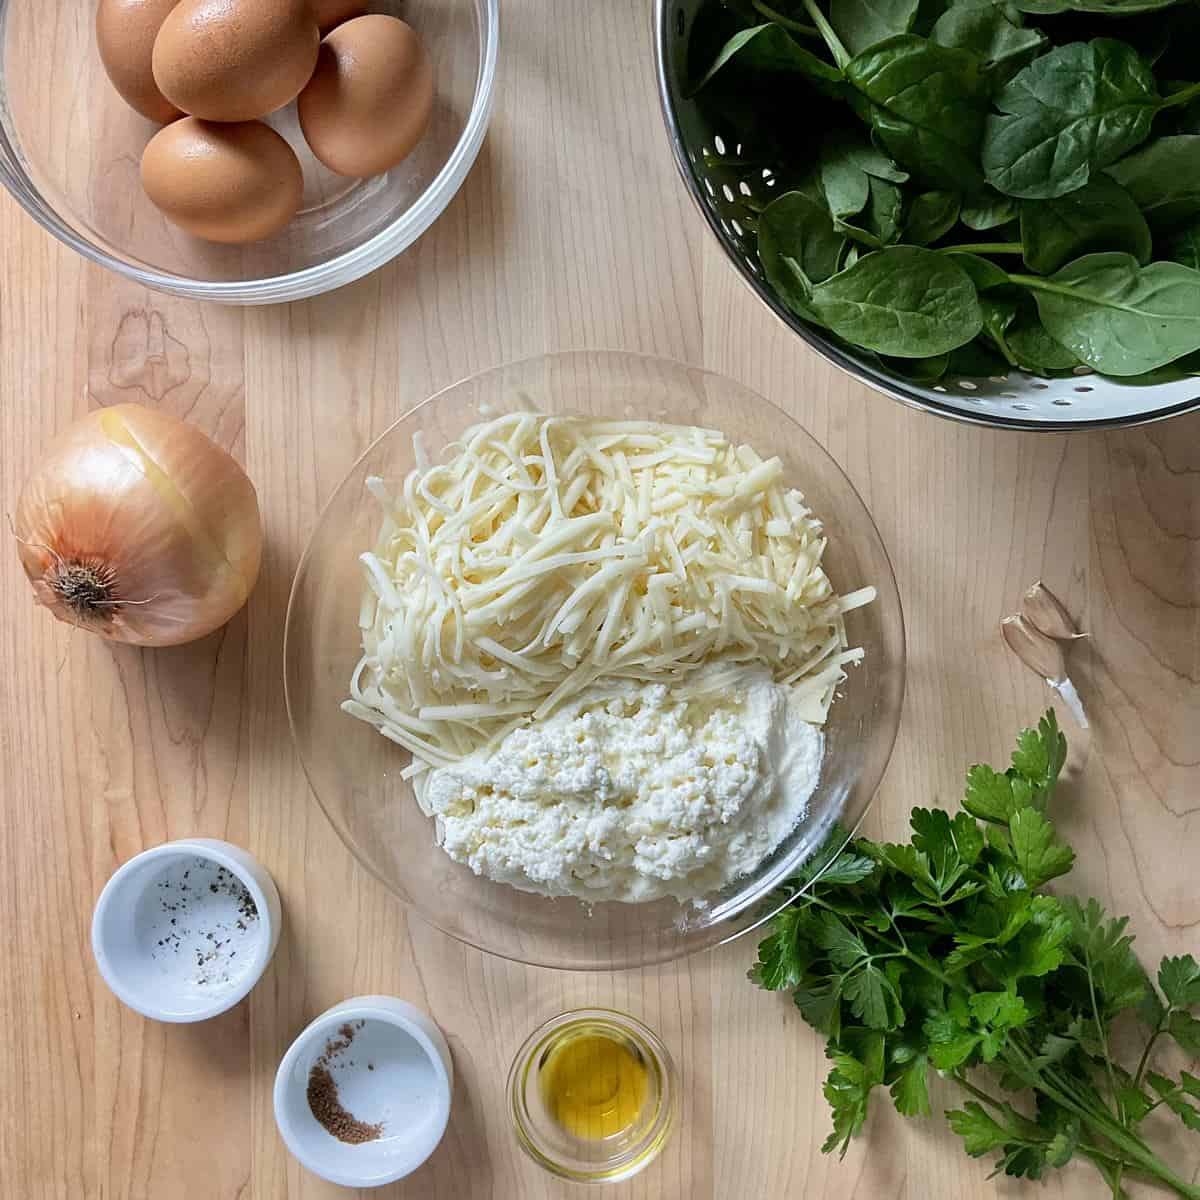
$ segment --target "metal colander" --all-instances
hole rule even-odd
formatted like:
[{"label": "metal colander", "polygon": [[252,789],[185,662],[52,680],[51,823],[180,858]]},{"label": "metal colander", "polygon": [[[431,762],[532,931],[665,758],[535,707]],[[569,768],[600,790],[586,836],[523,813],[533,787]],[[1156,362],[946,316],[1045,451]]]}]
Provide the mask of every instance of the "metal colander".
[{"label": "metal colander", "polygon": [[704,6],[720,0],[655,0],[655,35],[658,78],[663,110],[676,160],[686,185],[729,259],[765,304],[819,354],[854,377],[904,404],[950,417],[993,427],[1061,430],[1129,425],[1163,418],[1200,407],[1200,380],[1192,375],[1153,384],[1122,384],[1082,369],[1067,378],[1045,379],[1014,369],[1005,374],[982,377],[947,376],[928,387],[881,370],[878,364],[852,353],[790,312],[765,278],[757,256],[754,206],[768,202],[777,183],[776,171],[764,162],[737,124],[737,117],[721,116],[722,126],[689,97],[688,47],[695,18]]}]

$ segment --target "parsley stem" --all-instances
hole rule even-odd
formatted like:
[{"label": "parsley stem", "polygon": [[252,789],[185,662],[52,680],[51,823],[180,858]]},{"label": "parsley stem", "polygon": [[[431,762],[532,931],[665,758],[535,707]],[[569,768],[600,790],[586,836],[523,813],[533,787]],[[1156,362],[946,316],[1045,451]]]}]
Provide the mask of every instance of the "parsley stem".
[{"label": "parsley stem", "polygon": [[815,26],[807,25],[797,21],[777,11],[761,0],[751,0],[752,7],[761,15],[769,20],[798,35],[822,40],[820,32]]},{"label": "parsley stem", "polygon": [[931,965],[927,960],[905,949],[899,955],[921,968],[950,988],[954,988],[958,986],[951,978]]},{"label": "parsley stem", "polygon": [[1117,1086],[1109,1049],[1106,1027],[1101,1018],[1095,987],[1094,974],[1090,953],[1085,950],[1085,963],[1091,1006],[1098,1033],[1111,1095],[1116,1108],[1117,1117],[1122,1126],[1127,1124],[1123,1103]]},{"label": "parsley stem", "polygon": [[1134,1088],[1140,1088],[1149,1062],[1151,1052],[1158,1039],[1164,1031],[1165,1015],[1159,1022],[1149,1038],[1141,1056],[1133,1080]]},{"label": "parsley stem", "polygon": [[952,1077],[957,1084],[976,1099],[993,1107],[1000,1111],[1004,1110],[1003,1103],[977,1087],[971,1083],[960,1072],[953,1072]]}]

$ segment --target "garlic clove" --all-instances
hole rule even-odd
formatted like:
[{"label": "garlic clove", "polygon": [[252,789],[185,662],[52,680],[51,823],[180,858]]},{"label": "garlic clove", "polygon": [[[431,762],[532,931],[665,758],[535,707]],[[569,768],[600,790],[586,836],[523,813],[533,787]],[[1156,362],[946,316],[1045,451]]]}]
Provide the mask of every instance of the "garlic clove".
[{"label": "garlic clove", "polygon": [[1023,595],[1021,605],[1021,615],[1042,634],[1054,639],[1070,641],[1087,636],[1080,631],[1062,603],[1053,592],[1039,579]]},{"label": "garlic clove", "polygon": [[1082,729],[1088,729],[1089,723],[1076,688],[1066,674],[1065,656],[1061,643],[1048,636],[1022,614],[1005,617],[1001,622],[1001,633],[1007,645],[1023,663],[1042,678],[1059,695]]},{"label": "garlic clove", "polygon": [[1032,624],[1024,615],[1019,614],[1005,617],[1001,622],[1001,633],[1006,643],[1020,661],[1052,685],[1066,678],[1065,656],[1061,645]]}]

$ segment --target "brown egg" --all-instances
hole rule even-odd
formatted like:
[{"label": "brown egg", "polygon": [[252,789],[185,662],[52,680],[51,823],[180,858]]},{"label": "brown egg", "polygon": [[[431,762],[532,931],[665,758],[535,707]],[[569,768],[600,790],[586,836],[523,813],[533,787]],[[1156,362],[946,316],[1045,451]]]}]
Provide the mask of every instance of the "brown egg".
[{"label": "brown egg", "polygon": [[317,59],[320,37],[308,0],[182,0],[163,23],[153,48],[153,76],[162,93],[183,111],[210,121],[240,121],[258,118],[290,102],[308,82]]},{"label": "brown egg", "polygon": [[141,163],[141,179],[147,195],[169,220],[193,235],[215,242],[244,243],[267,237],[284,227],[298,209],[303,193],[302,171],[295,153],[282,137],[262,122],[210,123],[189,116],[160,130],[147,145]]},{"label": "brown egg", "polygon": [[152,70],[152,53],[158,30],[178,0],[100,0],[96,14],[96,33],[99,55],[110,80],[123,99],[138,112],[152,121],[166,123],[181,115],[179,110],[164,97],[155,82]]},{"label": "brown egg", "polygon": [[395,17],[368,14],[339,25],[323,41],[315,73],[298,98],[298,114],[303,132],[315,156],[331,170],[343,176],[362,177],[383,173],[403,159],[419,141],[429,122],[433,98],[432,64],[413,28]]},{"label": "brown egg", "polygon": [[366,9],[365,0],[312,0],[312,8],[319,27],[323,33],[343,22],[364,13]]}]

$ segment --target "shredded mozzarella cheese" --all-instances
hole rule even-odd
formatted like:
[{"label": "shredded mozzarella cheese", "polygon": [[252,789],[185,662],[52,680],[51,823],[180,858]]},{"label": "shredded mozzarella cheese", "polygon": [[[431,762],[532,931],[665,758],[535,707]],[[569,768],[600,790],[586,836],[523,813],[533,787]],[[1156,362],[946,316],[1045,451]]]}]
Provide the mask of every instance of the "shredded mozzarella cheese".
[{"label": "shredded mozzarella cheese", "polygon": [[633,681],[687,688],[692,673],[716,660],[730,665],[765,664],[778,682],[792,686],[798,713],[813,724],[823,723],[845,665],[863,656],[847,644],[842,615],[874,599],[873,587],[838,597],[821,567],[824,533],[798,491],[782,486],[783,465],[708,429],[630,421],[615,422],[515,413],[474,426],[436,463],[418,445],[417,464],[395,495],[377,478],[367,485],[386,511],[377,547],[361,556],[367,588],[360,614],[363,652],[343,707],[413,753],[413,772],[460,761],[532,720],[542,720],[584,689]]}]

